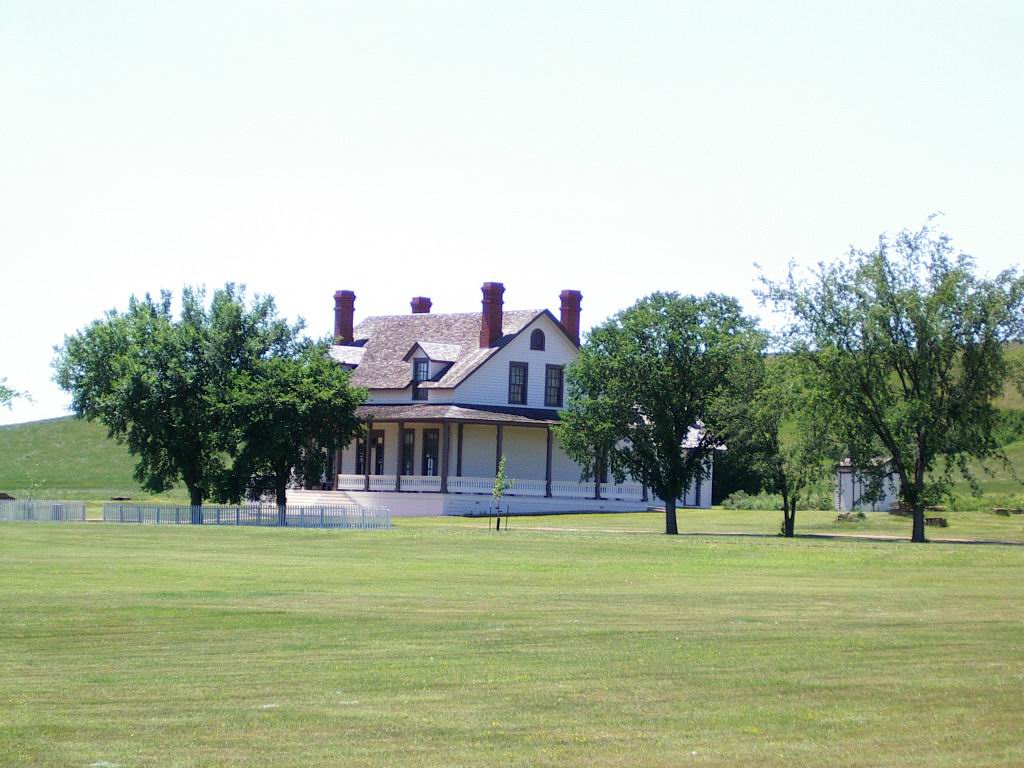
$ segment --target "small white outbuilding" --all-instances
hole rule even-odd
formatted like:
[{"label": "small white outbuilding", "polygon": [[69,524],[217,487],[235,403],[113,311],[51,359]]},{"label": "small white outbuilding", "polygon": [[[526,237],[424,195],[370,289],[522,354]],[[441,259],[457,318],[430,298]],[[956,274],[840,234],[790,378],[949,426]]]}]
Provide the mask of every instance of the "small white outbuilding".
[{"label": "small white outbuilding", "polygon": [[836,466],[835,508],[838,512],[861,511],[888,511],[895,508],[899,502],[900,481],[899,476],[893,469],[891,459],[877,459],[878,470],[882,473],[881,486],[875,494],[874,479],[855,469],[850,459],[844,459]]}]

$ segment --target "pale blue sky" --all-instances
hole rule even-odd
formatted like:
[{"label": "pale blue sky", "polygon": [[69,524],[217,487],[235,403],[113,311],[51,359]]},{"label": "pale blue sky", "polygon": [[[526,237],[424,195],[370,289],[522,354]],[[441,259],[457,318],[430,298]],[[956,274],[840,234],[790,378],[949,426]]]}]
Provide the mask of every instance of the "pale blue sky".
[{"label": "pale blue sky", "polygon": [[332,329],[332,291],[355,290],[357,315],[406,312],[413,294],[432,296],[436,312],[479,309],[481,282],[503,281],[509,308],[556,307],[559,289],[581,289],[585,328],[655,289],[733,293],[753,312],[754,261],[779,275],[790,258],[805,263],[842,256],[850,243],[870,248],[880,231],[919,226],[932,211],[945,211],[944,227],[987,273],[1022,262],[1021,205],[1024,200],[1024,3],[786,3],[662,2],[462,3],[52,2],[0,0],[0,375],[37,398],[0,414],[3,423],[61,415],[66,398],[49,381],[52,344],[134,293],[235,280],[276,296],[283,314],[304,316],[317,336]]}]

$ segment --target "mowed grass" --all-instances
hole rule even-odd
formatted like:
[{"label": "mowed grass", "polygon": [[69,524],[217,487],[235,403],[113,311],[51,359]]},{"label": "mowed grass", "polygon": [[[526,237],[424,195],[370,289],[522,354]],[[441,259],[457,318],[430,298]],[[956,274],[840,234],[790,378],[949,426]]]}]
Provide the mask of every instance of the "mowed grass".
[{"label": "mowed grass", "polygon": [[[645,512],[637,513],[552,515],[548,516],[512,516],[507,524],[513,529],[660,533],[664,531],[664,512]],[[677,523],[681,533],[731,533],[773,536],[779,533],[782,520],[781,511],[759,510],[681,509],[677,511]],[[910,538],[912,519],[881,512],[865,512],[865,518],[852,521],[839,521],[835,511],[797,511],[796,534],[880,536]],[[926,527],[928,538],[1024,542],[1024,515],[1005,516],[988,512],[935,512],[928,515],[941,515],[947,519],[948,527]],[[436,520],[436,524],[488,528],[488,520],[478,518],[442,518]]]},{"label": "mowed grass", "polygon": [[400,520],[391,532],[357,532],[0,523],[0,766],[124,766],[1003,766],[1024,764],[1024,548],[801,540],[708,538],[525,530],[489,532],[476,521]]}]

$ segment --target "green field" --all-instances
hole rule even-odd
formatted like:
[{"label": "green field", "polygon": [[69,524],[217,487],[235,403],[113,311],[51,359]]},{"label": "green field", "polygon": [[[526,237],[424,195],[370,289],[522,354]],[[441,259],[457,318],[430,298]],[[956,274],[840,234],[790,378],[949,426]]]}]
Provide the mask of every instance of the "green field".
[{"label": "green field", "polygon": [[[512,517],[508,524],[515,530],[597,531],[633,533],[661,533],[664,529],[664,514],[659,512],[621,514]],[[754,534],[765,536],[778,535],[781,523],[781,512],[767,511],[713,509],[682,509],[677,512],[678,527],[681,533]],[[798,511],[796,521],[796,535],[832,536],[837,535],[878,536],[910,538],[911,519],[882,512],[866,513],[864,518],[853,521],[838,521],[835,511]],[[926,531],[928,538],[1024,542],[1024,515],[1005,516],[988,512],[943,513],[949,524],[947,528],[927,527]],[[452,525],[487,526],[486,521],[459,518],[445,521]]]},{"label": "green field", "polygon": [[[90,501],[90,516],[99,517],[100,502],[116,496],[129,496],[135,500],[187,502],[187,494],[182,487],[165,494],[153,495],[139,489],[132,476],[134,461],[125,447],[108,439],[102,425],[64,418],[0,427],[0,489],[21,498],[28,497]],[[976,462],[972,466],[982,485],[984,493],[981,497],[972,497],[966,481],[955,485],[956,502],[949,506],[949,518],[955,519],[961,509],[990,512],[993,507],[1024,505],[1024,487],[1019,478],[1024,476],[1024,439],[1005,446],[1014,470],[1008,471],[1000,466],[992,466],[992,474],[986,474]],[[742,519],[725,516],[723,520]],[[764,528],[758,523],[756,530]]]},{"label": "green field", "polygon": [[108,500],[114,496],[129,496],[137,500],[162,499],[187,501],[188,495],[183,488],[168,494],[156,496],[141,490],[133,478],[134,459],[125,447],[107,438],[105,428],[101,425],[67,417],[0,427],[0,490],[18,497],[94,501]]},{"label": "green field", "polygon": [[[0,765],[8,766],[929,766],[1003,766],[1024,764],[1024,548],[744,538],[708,538],[538,531],[489,532],[480,521],[402,521],[389,533],[0,523]],[[608,518],[576,518],[579,526]]]}]

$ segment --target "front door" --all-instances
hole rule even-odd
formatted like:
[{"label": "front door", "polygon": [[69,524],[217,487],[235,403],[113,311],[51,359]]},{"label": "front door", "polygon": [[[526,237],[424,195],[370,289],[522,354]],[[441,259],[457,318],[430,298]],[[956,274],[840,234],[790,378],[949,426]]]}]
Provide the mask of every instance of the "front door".
[{"label": "front door", "polygon": [[375,430],[370,433],[371,457],[371,473],[375,475],[384,475],[384,432]]},{"label": "front door", "polygon": [[422,475],[427,476],[434,476],[438,475],[439,441],[439,429],[423,429]]}]

